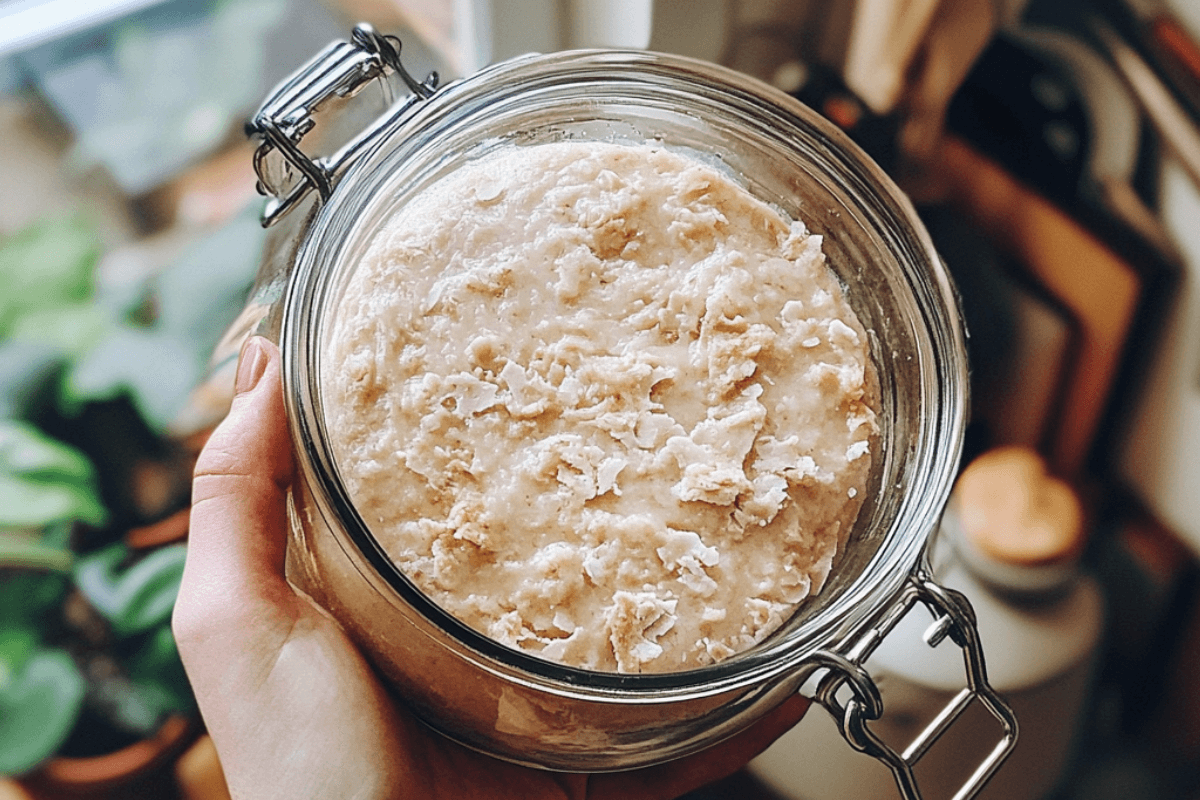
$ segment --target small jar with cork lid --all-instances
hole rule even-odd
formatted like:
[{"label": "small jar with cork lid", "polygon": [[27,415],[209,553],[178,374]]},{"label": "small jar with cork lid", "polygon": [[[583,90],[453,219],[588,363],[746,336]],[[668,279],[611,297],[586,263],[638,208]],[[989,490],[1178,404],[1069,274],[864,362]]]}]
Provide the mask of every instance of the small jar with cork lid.
[{"label": "small jar with cork lid", "polygon": [[1050,474],[1043,459],[1031,449],[1013,446],[988,451],[970,464],[957,483],[943,526],[950,544],[966,570],[988,590],[1014,602],[1044,606],[1071,592],[1080,577],[1079,561],[1086,541],[1083,508],[1076,493],[1067,482]]}]

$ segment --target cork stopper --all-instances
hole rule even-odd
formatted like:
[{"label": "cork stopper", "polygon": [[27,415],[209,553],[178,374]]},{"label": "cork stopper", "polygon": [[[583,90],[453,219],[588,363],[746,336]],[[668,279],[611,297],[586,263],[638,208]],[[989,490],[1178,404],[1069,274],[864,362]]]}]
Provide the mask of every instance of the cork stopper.
[{"label": "cork stopper", "polygon": [[1038,568],[1073,563],[1081,552],[1084,542],[1083,508],[1077,495],[1069,484],[1049,473],[1045,462],[1034,450],[1023,447],[1002,447],[984,454],[970,464],[960,477],[955,489],[955,510],[962,540],[977,558],[1012,567]]}]

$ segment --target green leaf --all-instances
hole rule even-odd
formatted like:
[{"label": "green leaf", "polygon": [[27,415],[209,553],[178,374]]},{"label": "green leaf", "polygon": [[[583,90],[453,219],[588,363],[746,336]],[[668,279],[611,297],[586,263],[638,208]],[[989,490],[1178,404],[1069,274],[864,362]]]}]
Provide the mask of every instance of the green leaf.
[{"label": "green leaf", "polygon": [[38,342],[49,345],[64,353],[76,356],[85,352],[104,339],[117,324],[117,319],[109,309],[92,302],[83,302],[32,310],[19,317],[10,328],[9,336],[15,341]]},{"label": "green leaf", "polygon": [[21,334],[54,341],[78,355],[60,383],[59,408],[70,416],[79,412],[85,404],[128,394],[149,427],[163,433],[185,406],[193,388],[200,382],[215,345],[243,308],[257,271],[266,235],[253,208],[198,241],[150,282],[149,307],[157,310],[151,325],[138,325],[112,310],[123,306],[101,291],[92,310],[65,308],[29,316],[20,327]]},{"label": "green leaf", "polygon": [[94,682],[89,695],[89,705],[101,711],[106,718],[119,728],[140,737],[150,736],[159,728],[164,718],[173,711],[191,709],[190,700],[184,699],[181,703],[167,687],[156,681],[134,681],[123,673],[116,673]]},{"label": "green leaf", "polygon": [[121,542],[116,542],[91,554],[77,559],[74,570],[74,579],[76,586],[93,607],[105,618],[111,620],[113,616],[119,615],[122,602],[119,584],[120,579],[119,568],[129,555],[129,548]]},{"label": "green leaf", "polygon": [[106,511],[97,501],[94,491],[88,487],[65,482],[42,482],[37,479],[29,480],[0,474],[0,524],[17,527],[30,527],[70,518],[101,526],[106,518]]},{"label": "green leaf", "polygon": [[73,562],[73,553],[68,549],[45,541],[25,531],[0,530],[0,566],[27,569],[40,569],[64,572],[70,570]]},{"label": "green leaf", "polygon": [[31,655],[38,651],[50,614],[57,611],[67,588],[67,577],[61,573],[27,571],[8,575],[0,581],[0,696],[21,673]]},{"label": "green leaf", "polygon": [[77,520],[96,525],[104,524],[107,515],[96,490],[94,471],[86,456],[74,448],[50,438],[28,423],[11,420],[0,420],[0,527],[37,527],[67,520]]},{"label": "green leaf", "polygon": [[32,424],[9,420],[0,420],[0,465],[8,472],[49,480],[58,479],[85,482],[92,480],[94,475],[92,464],[84,454],[72,447],[47,436]]},{"label": "green leaf", "polygon": [[169,702],[162,691],[153,684],[142,684],[127,680],[114,679],[106,682],[102,685],[103,700],[109,719],[118,727],[137,736],[145,736],[153,733],[169,710]]},{"label": "green leaf", "polygon": [[67,551],[71,550],[72,532],[72,524],[69,522],[60,522],[43,528],[41,536],[41,543],[45,546]]},{"label": "green leaf", "polygon": [[265,234],[256,207],[249,209],[199,241],[158,276],[155,288],[159,308],[157,327],[195,345],[202,363],[207,361],[219,339],[244,307],[260,263]]},{"label": "green leaf", "polygon": [[143,644],[126,662],[129,677],[135,680],[151,680],[181,662],[180,660],[174,638],[169,625],[161,625],[150,633]]},{"label": "green leaf", "polygon": [[60,403],[67,413],[77,410],[86,402],[111,399],[125,392],[129,393],[142,416],[151,427],[163,431],[181,408],[201,375],[204,362],[193,344],[169,332],[118,325],[107,338],[79,359],[64,378]]},{"label": "green leaf", "polygon": [[20,775],[35,767],[58,750],[69,735],[79,716],[86,690],[86,683],[78,668],[68,654],[59,650],[41,650],[28,658],[22,670],[0,693],[0,775]]},{"label": "green leaf", "polygon": [[32,626],[36,628],[41,626],[43,617],[57,609],[68,587],[67,576],[60,573],[35,571],[30,570],[7,576],[0,584],[0,626],[7,628]]},{"label": "green leaf", "polygon": [[129,676],[137,685],[145,687],[152,686],[157,687],[157,692],[164,711],[186,711],[194,705],[194,698],[169,625],[162,624],[148,635],[145,644],[124,662]]},{"label": "green leaf", "polygon": [[40,637],[32,625],[23,627],[7,627],[0,629],[0,692],[5,691],[22,672],[26,663],[38,647]]},{"label": "green leaf", "polygon": [[86,220],[78,216],[40,222],[29,226],[0,242],[0,284],[6,288],[0,296],[0,336],[4,335],[20,316],[33,311],[86,300],[92,293],[94,267],[100,255],[100,242],[95,230]]},{"label": "green leaf", "polygon": [[47,387],[52,386],[52,379],[58,372],[63,360],[63,353],[58,347],[42,342],[9,340],[0,343],[0,418],[14,418],[27,416],[44,395],[48,395]]},{"label": "green leaf", "polygon": [[78,560],[75,570],[75,584],[88,600],[112,625],[115,635],[126,636],[144,631],[169,620],[181,581],[187,546],[181,544],[156,549],[122,571],[121,567],[129,550],[120,542]]}]

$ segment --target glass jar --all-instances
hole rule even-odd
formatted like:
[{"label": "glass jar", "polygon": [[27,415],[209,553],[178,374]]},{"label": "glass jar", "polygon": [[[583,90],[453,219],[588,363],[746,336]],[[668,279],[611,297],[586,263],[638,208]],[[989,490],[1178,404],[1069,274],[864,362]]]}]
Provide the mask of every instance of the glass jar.
[{"label": "glass jar", "polygon": [[[973,794],[1015,742],[1015,719],[987,684],[971,611],[962,597],[931,582],[922,554],[956,476],[967,408],[967,362],[955,291],[910,203],[882,171],[835,127],[801,104],[762,83],[712,64],[647,52],[585,51],[518,57],[435,91],[435,80],[418,83],[402,71],[397,42],[359,25],[351,42],[335,43],[279,88],[252,123],[262,142],[255,160],[268,202],[264,222],[278,225],[242,324],[276,340],[281,346],[286,404],[299,467],[290,505],[289,580],[330,610],[417,716],[466,746],[518,763],[556,770],[603,771],[644,766],[693,753],[742,730],[803,686],[837,717],[850,744],[886,760],[909,797],[918,797],[911,765],[967,704],[978,698],[1003,723],[1001,740],[966,790]],[[561,140],[650,141],[719,164],[748,189],[823,237],[823,250],[866,330],[881,390],[880,439],[867,499],[826,586],[777,632],[752,649],[706,668],[652,675],[605,673],[574,669],[505,647],[459,622],[425,597],[385,556],[347,496],[327,439],[321,389],[323,347],[341,291],[375,231],[404,203],[442,176],[494,149]],[[939,620],[927,637],[933,644],[948,635],[964,649],[967,687],[938,724],[904,754],[878,740],[867,725],[882,713],[878,692],[862,664],[889,630],[919,601]],[[399,75],[412,93],[329,159],[310,159],[298,147],[318,106],[386,75]]]}]

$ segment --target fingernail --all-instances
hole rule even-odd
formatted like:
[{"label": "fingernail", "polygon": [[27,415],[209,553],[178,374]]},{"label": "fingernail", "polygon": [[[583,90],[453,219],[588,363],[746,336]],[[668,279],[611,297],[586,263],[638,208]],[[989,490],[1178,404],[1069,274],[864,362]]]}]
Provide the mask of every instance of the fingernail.
[{"label": "fingernail", "polygon": [[254,388],[264,374],[269,359],[259,337],[253,335],[245,343],[240,354],[238,367],[235,382],[235,394],[241,394],[246,393]]}]

